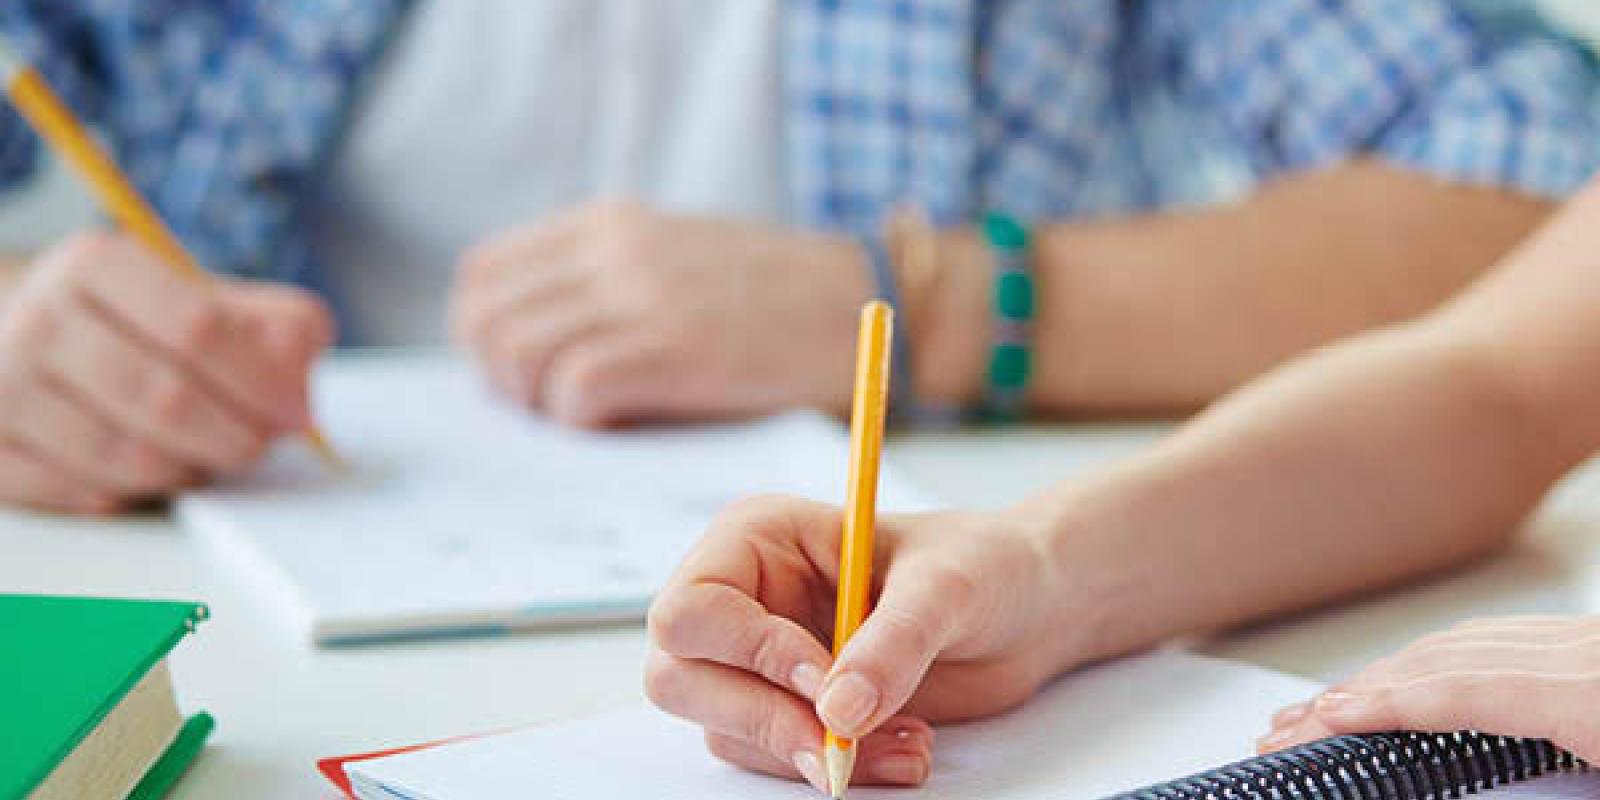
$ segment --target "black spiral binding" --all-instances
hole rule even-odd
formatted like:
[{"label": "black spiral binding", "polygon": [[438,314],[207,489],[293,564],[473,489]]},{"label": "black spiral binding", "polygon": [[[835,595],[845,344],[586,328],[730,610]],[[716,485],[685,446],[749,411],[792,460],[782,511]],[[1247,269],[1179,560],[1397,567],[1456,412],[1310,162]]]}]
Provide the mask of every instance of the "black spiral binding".
[{"label": "black spiral binding", "polygon": [[1492,736],[1473,732],[1434,734],[1402,732],[1341,736],[1254,758],[1190,777],[1115,796],[1106,800],[1445,800],[1557,772],[1588,771],[1588,764],[1544,740]]}]

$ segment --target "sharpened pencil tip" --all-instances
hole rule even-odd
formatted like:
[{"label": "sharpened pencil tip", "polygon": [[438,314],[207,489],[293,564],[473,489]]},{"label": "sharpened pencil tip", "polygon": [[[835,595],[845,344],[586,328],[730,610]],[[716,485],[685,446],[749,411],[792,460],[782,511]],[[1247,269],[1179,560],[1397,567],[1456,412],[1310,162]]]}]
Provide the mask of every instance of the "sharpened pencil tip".
[{"label": "sharpened pencil tip", "polygon": [[834,800],[844,800],[854,768],[856,752],[854,745],[841,746],[830,743],[825,749],[824,757],[828,780],[830,797]]},{"label": "sharpened pencil tip", "polygon": [[336,473],[343,475],[349,475],[352,471],[350,464],[342,457],[327,438],[317,429],[313,427],[304,431],[305,440],[322,463]]}]

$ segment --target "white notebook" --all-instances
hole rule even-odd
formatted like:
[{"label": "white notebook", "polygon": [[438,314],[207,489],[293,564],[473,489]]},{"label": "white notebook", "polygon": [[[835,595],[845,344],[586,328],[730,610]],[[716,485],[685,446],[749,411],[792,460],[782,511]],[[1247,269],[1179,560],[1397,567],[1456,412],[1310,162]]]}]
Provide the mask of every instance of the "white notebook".
[{"label": "white notebook", "polygon": [[[1169,651],[1100,666],[1058,681],[1021,709],[998,718],[939,730],[936,741],[934,769],[926,787],[917,791],[852,789],[852,800],[1095,800],[1204,771],[1251,756],[1254,739],[1266,731],[1271,714],[1284,705],[1308,698],[1319,688],[1311,682],[1248,666]],[[702,800],[725,797],[746,800],[817,800],[818,792],[807,786],[744,772],[718,762],[705,751],[699,730],[650,709],[634,709],[567,723],[550,725],[347,765],[347,772],[361,800],[508,800],[526,797],[603,800]],[[1593,774],[1545,778],[1486,795],[1507,800],[1560,800],[1600,796],[1600,785]]]},{"label": "white notebook", "polygon": [[[344,477],[327,471],[300,443],[286,443],[249,477],[183,495],[175,510],[184,527],[216,543],[216,551],[259,585],[313,641],[325,644],[403,636],[498,632],[510,629],[641,618],[651,596],[721,508],[742,495],[780,491],[834,503],[843,502],[848,440],[844,427],[820,415],[800,413],[735,425],[598,433],[561,428],[495,399],[468,365],[443,356],[395,356],[334,359],[318,374],[315,395],[318,419],[354,470]],[[886,469],[882,477],[881,508],[924,511],[935,503]]]}]

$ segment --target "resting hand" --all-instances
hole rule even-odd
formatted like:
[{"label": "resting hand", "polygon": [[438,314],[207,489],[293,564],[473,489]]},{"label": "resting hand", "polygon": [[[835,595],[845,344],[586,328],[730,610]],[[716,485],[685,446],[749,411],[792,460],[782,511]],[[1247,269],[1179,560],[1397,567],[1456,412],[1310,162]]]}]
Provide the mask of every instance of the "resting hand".
[{"label": "resting hand", "polygon": [[1066,662],[1073,636],[1055,600],[1061,580],[1051,562],[1044,532],[1029,527],[1027,515],[946,513],[881,518],[878,532],[879,590],[874,611],[835,663],[823,642],[831,642],[842,515],[836,508],[785,498],[757,498],[724,513],[657,598],[649,617],[653,649],[646,679],[648,696],[661,708],[703,726],[712,753],[741,767],[825,786],[821,763],[822,719],[839,734],[861,739],[855,777],[863,783],[915,785],[924,781],[930,768],[931,724],[999,713],[1027,699]]},{"label": "resting hand", "polygon": [[845,410],[849,396],[856,313],[869,294],[869,279],[852,242],[830,236],[665,215],[630,202],[596,203],[557,219],[510,230],[473,249],[461,260],[452,301],[452,334],[475,352],[499,390],[570,425],[603,426],[639,421],[755,415],[793,407]]},{"label": "resting hand", "polygon": [[238,469],[256,460],[272,437],[304,429],[309,421],[307,382],[313,358],[332,341],[332,323],[320,302],[298,290],[232,281],[186,282],[133,241],[117,234],[92,233],[77,236],[42,255],[0,309],[0,501],[74,513],[110,513],[139,500],[164,496],[214,474]]},{"label": "resting hand", "polygon": [[1339,734],[1397,730],[1444,732],[1475,730],[1490,734],[1549,739],[1593,763],[1600,758],[1600,721],[1592,711],[1600,698],[1600,619],[1589,617],[1497,618],[1471,622],[1423,639],[1308,702],[1286,708],[1273,719],[1274,730],[1260,743],[1262,751],[1271,751]]}]

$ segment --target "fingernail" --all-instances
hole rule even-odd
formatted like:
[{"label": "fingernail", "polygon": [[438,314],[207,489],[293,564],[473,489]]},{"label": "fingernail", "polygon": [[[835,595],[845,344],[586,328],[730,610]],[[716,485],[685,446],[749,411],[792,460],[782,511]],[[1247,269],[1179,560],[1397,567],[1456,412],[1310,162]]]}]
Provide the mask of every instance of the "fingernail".
[{"label": "fingernail", "polygon": [[818,711],[824,722],[836,732],[848,735],[860,733],[862,728],[874,711],[879,701],[879,693],[872,684],[859,674],[849,673],[830,682],[818,702]]},{"label": "fingernail", "polygon": [[1333,716],[1347,716],[1359,713],[1365,705],[1365,699],[1357,695],[1340,691],[1330,691],[1322,694],[1314,702],[1314,708],[1317,714]]},{"label": "fingernail", "polygon": [[1258,739],[1256,743],[1257,750],[1263,753],[1275,751],[1282,748],[1292,740],[1295,731],[1291,728],[1283,728],[1272,732]]},{"label": "fingernail", "polygon": [[1272,722],[1274,728],[1283,728],[1291,726],[1301,721],[1309,714],[1311,707],[1310,702],[1301,702],[1284,708],[1274,714]]},{"label": "fingernail", "polygon": [[822,669],[812,663],[807,662],[796,665],[791,676],[791,681],[795,689],[808,699],[814,700],[821,687],[824,676]]},{"label": "fingernail", "polygon": [[928,767],[925,759],[909,755],[895,755],[886,757],[876,765],[875,771],[879,779],[887,783],[905,786],[918,786],[926,780]]},{"label": "fingernail", "polygon": [[817,755],[808,751],[802,751],[795,754],[792,760],[795,767],[806,781],[819,791],[824,792],[829,791],[826,773]]}]

